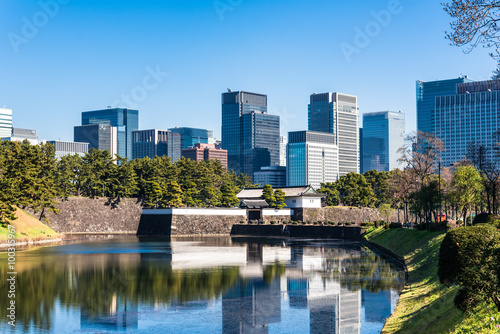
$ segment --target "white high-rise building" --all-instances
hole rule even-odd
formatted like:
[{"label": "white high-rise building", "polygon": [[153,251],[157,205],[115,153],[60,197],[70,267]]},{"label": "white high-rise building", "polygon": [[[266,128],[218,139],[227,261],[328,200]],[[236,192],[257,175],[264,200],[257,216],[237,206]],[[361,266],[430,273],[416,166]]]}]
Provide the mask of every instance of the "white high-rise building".
[{"label": "white high-rise building", "polygon": [[287,186],[301,186],[310,185],[315,189],[320,188],[320,183],[335,182],[339,177],[339,171],[338,148],[335,142],[335,135],[327,133],[310,131],[299,131],[295,132],[289,132],[288,136],[287,155]]},{"label": "white high-rise building", "polygon": [[342,176],[352,172],[360,173],[359,132],[359,110],[356,96],[338,93],[328,93],[315,94],[310,95],[310,103],[308,107],[308,129],[311,131],[325,132],[334,134],[338,148],[338,157],[339,175]]},{"label": "white high-rise building", "polygon": [[280,145],[279,149],[280,159],[280,166],[286,166],[286,149],[288,141],[286,136],[280,136]]},{"label": "white high-rise building", "polygon": [[0,108],[0,139],[6,137],[11,137],[12,131],[12,109]]}]

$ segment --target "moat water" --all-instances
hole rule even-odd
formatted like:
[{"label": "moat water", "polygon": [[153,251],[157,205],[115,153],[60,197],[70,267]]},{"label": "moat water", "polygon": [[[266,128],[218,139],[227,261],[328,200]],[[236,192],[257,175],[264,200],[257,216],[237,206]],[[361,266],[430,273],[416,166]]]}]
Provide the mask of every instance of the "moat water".
[{"label": "moat water", "polygon": [[[160,239],[127,236],[97,239],[86,238],[68,241],[55,246],[33,247],[17,250],[15,262],[15,297],[9,298],[9,282],[8,253],[0,253],[0,301],[3,315],[0,321],[0,332],[39,333],[103,333],[107,332],[154,333],[380,333],[385,321],[394,310],[404,279],[404,273],[400,267],[357,242],[352,241],[237,237],[207,237]],[[8,310],[11,300],[15,301],[15,327],[9,326]]]}]

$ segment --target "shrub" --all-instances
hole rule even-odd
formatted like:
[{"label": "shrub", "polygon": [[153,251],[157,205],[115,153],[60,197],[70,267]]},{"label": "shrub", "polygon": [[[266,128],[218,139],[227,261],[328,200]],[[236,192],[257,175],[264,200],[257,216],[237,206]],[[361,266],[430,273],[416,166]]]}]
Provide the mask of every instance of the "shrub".
[{"label": "shrub", "polygon": [[474,219],[472,224],[474,225],[483,224],[489,224],[496,227],[496,228],[500,228],[500,215],[497,215],[485,213],[482,213],[477,215]]},{"label": "shrub", "polygon": [[456,225],[462,225],[463,223],[463,221],[461,220],[457,220],[456,223]]},{"label": "shrub", "polygon": [[328,221],[328,224],[331,225],[336,225],[334,222],[330,221]]},{"label": "shrub", "polygon": [[338,222],[337,224],[338,226],[342,226],[344,224],[342,222]]},{"label": "shrub", "polygon": [[371,222],[361,222],[361,227],[367,228],[370,227],[375,227],[375,223]]},{"label": "shrub", "polygon": [[489,300],[494,302],[500,312],[500,284],[498,268],[500,264],[500,232],[491,226],[484,225],[471,227],[461,227],[447,233],[440,247],[439,256],[438,276],[442,284],[451,285],[459,285],[461,288],[454,301],[457,308],[463,311],[471,311],[474,307],[483,302]]},{"label": "shrub", "polygon": [[374,225],[377,229],[378,228],[385,225],[387,223],[383,220],[376,220],[374,223]]},{"label": "shrub", "polygon": [[391,224],[390,223],[386,223],[385,225],[384,223],[384,229],[387,229],[385,230],[389,229]]},{"label": "shrub", "polygon": [[238,222],[241,224],[245,224],[245,222],[243,221]]},{"label": "shrub", "polygon": [[300,224],[301,223],[300,219],[299,221],[293,221],[292,224],[295,225]]},{"label": "shrub", "polygon": [[270,224],[274,225],[275,223],[276,225],[276,221],[272,220],[274,221],[270,221]]},{"label": "shrub", "polygon": [[316,221],[312,224],[317,225],[321,224],[320,223],[319,221]]},{"label": "shrub", "polygon": [[346,221],[345,226],[350,226],[354,223],[350,222],[347,222]]},{"label": "shrub", "polygon": [[402,228],[403,226],[403,224],[398,222],[393,222],[395,223],[390,223],[389,226],[389,228]]}]

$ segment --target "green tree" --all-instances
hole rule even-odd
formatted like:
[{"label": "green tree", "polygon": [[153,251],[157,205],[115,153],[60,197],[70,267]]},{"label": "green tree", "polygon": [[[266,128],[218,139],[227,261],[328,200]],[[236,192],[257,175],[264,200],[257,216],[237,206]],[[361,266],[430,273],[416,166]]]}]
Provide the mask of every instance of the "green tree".
[{"label": "green tree", "polygon": [[75,195],[79,196],[81,189],[81,179],[80,181],[81,174],[82,160],[80,156],[76,154],[72,155],[67,155],[63,156],[57,161],[56,170],[56,184],[58,191],[58,196],[62,197],[66,199],[70,196]]},{"label": "green tree", "polygon": [[279,210],[286,206],[285,199],[285,193],[284,191],[280,189],[276,189],[274,193],[275,202],[275,206],[274,207]]},{"label": "green tree", "polygon": [[222,197],[221,204],[224,207],[232,207],[240,202],[238,198],[236,196],[234,191],[234,187],[227,181],[224,181],[221,188]]},{"label": "green tree", "polygon": [[164,192],[163,193],[163,200],[164,204],[168,207],[180,207],[183,205],[182,200],[182,192],[181,188],[177,182],[175,181],[171,181],[166,184],[166,188]]},{"label": "green tree", "polygon": [[454,198],[459,208],[462,212],[464,219],[464,224],[467,224],[467,215],[472,209],[472,207],[480,202],[483,189],[482,179],[476,168],[472,166],[458,166],[453,173],[453,179],[452,183],[454,188]]},{"label": "green tree", "polygon": [[392,210],[390,204],[384,203],[382,204],[381,204],[379,208],[379,212],[381,216],[386,217],[386,222],[389,223],[389,218],[391,214]]},{"label": "green tree", "polygon": [[119,163],[115,166],[113,166],[110,189],[110,197],[115,198],[119,200],[122,198],[128,198],[136,194],[138,190],[138,178],[136,174],[132,164],[128,163],[127,162],[126,158],[122,158],[117,155],[116,161]]},{"label": "green tree", "polygon": [[276,200],[272,185],[266,184],[263,188],[263,192],[261,196],[261,198],[265,200],[267,202],[270,207],[275,207],[276,203]]},{"label": "green tree", "polygon": [[326,195],[325,202],[326,206],[335,206],[339,205],[339,192],[337,188],[337,184],[333,182],[329,182],[325,183],[321,183],[321,187],[318,190],[318,192]]},{"label": "green tree", "polygon": [[441,283],[448,285],[458,285],[460,289],[455,299],[456,306],[463,311],[470,311],[477,305],[486,301],[492,301],[500,312],[500,290],[499,269],[500,232],[491,226],[468,226],[459,228],[447,233],[440,247],[438,274]]},{"label": "green tree", "polygon": [[348,206],[369,207],[373,207],[376,202],[376,198],[372,188],[363,175],[352,172],[346,175],[342,176],[337,182],[339,193],[340,200],[342,204]]},{"label": "green tree", "polygon": [[368,183],[370,184],[377,199],[375,205],[377,207],[384,203],[391,203],[392,196],[390,185],[390,173],[386,171],[382,171],[380,172],[376,170],[371,170],[364,173],[363,175]]}]

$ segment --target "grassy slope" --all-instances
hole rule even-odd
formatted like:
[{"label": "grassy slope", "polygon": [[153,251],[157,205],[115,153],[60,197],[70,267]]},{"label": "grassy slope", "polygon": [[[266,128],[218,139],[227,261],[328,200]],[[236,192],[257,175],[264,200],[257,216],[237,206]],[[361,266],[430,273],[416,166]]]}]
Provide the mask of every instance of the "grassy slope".
[{"label": "grassy slope", "polygon": [[[500,319],[500,314],[490,305],[477,310],[473,315],[465,315],[455,307],[453,302],[457,289],[445,287],[439,283],[437,272],[440,244],[446,234],[438,232],[431,232],[403,229],[393,229],[387,230],[379,229],[370,233],[366,236],[369,241],[379,244],[404,257],[408,266],[409,280],[401,294],[399,302],[393,315],[387,321],[382,333],[447,333],[451,332],[460,333],[499,333],[500,329],[496,325]],[[494,320],[489,319],[494,316]]]},{"label": "grassy slope", "polygon": [[[24,211],[18,208],[16,214],[17,220],[10,221],[10,225],[15,226],[15,234],[17,241],[39,240],[50,239],[60,237],[60,235],[41,222],[37,219]],[[0,244],[5,243],[8,239],[8,228],[0,226]]]}]

